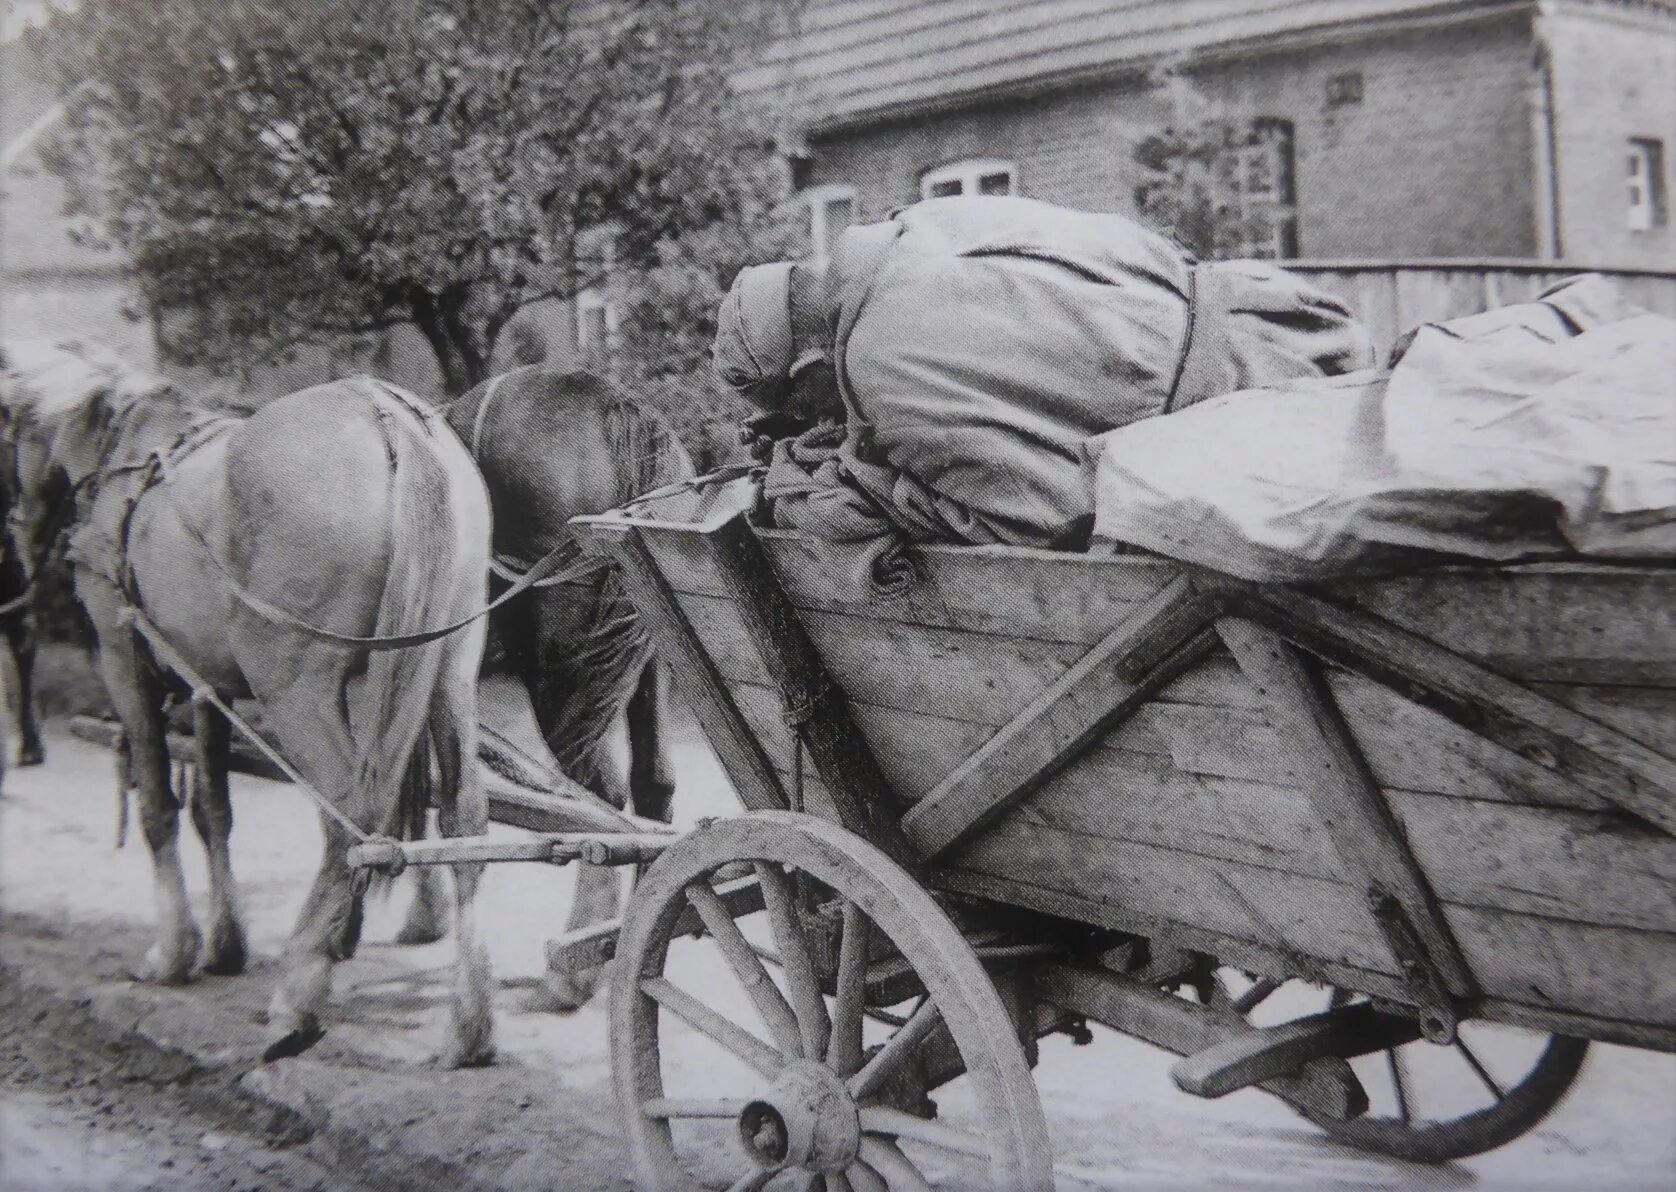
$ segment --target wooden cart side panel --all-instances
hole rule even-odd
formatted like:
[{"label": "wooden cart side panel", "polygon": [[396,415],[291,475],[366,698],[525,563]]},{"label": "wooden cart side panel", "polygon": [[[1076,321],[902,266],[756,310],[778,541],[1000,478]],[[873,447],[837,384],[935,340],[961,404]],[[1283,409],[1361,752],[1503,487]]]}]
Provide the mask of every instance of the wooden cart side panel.
[{"label": "wooden cart side panel", "polygon": [[[1329,588],[1337,597],[1483,663],[1509,677],[1545,682],[1676,687],[1676,571],[1647,568],[1546,565],[1504,568],[1440,569],[1417,574],[1336,583]],[[856,557],[845,548],[787,533],[767,532],[760,536],[790,599],[797,608],[937,628],[962,629],[1090,646],[1181,572],[1175,563],[1143,556],[1107,557],[1015,549],[927,548],[914,552],[925,578],[898,598],[875,599],[855,582]],[[726,597],[726,588],[703,555],[703,542],[695,535],[671,534],[654,547],[667,580],[678,593]]]},{"label": "wooden cart side panel", "polygon": [[[1385,793],[1438,897],[1446,904],[1676,933],[1676,841],[1614,815],[1528,807],[1387,788]],[[1309,800],[1297,788],[1182,773],[1157,756],[1112,750],[1089,755],[1014,809],[1010,818],[1096,839],[1106,839],[1344,883],[1349,880]],[[817,809],[825,796],[818,781],[805,778],[806,798]]]},{"label": "wooden cart side panel", "polygon": [[[1025,873],[1041,888],[1247,943],[1282,957],[1298,957],[1295,970],[1308,971],[1310,958],[1363,971],[1392,974],[1390,952],[1357,890],[1338,882],[1111,839],[1076,834],[1011,818],[972,843],[956,860],[956,869],[985,876],[1001,890]],[[1514,1002],[1653,1024],[1676,1023],[1676,933],[1641,931],[1445,904],[1443,915],[1486,994]],[[1017,901],[1029,906],[1028,890]]]},{"label": "wooden cart side panel", "polygon": [[[851,632],[860,619],[804,614],[811,636],[850,697],[852,709],[898,793],[913,803],[961,765],[994,729],[1008,722],[1071,665],[1076,647],[888,623]],[[1571,784],[1563,775],[1489,742],[1368,680],[1336,672],[1331,683],[1382,786],[1593,809],[1606,803]],[[1169,686],[1103,742],[1103,746],[1166,756],[1186,772],[1270,782],[1286,781],[1287,749],[1256,708],[1256,693],[1224,656],[1202,665]],[[679,600],[700,640],[731,683],[770,688],[769,678],[750,648],[745,630],[730,603],[685,595]],[[1591,709],[1586,692],[1573,700],[1586,715]]]},{"label": "wooden cart side panel", "polygon": [[[1065,672],[1084,652],[1077,644],[1043,641],[805,610],[801,618],[813,640],[854,701],[913,712],[933,710],[940,716],[998,727],[1008,722]],[[1532,688],[1658,749],[1676,754],[1676,731],[1668,714],[1660,714],[1658,689],[1642,685],[1532,684]],[[771,686],[769,677],[750,649],[745,630],[729,601],[684,593],[678,597],[684,613],[730,679]],[[1222,664],[1197,668],[1159,695],[1162,702],[1244,710],[1244,722],[1261,727],[1257,694],[1224,656]],[[1380,685],[1364,681],[1361,689],[1384,693]],[[1522,786],[1542,779],[1532,775],[1518,779]],[[1386,705],[1407,702],[1387,693]],[[1434,715],[1415,706],[1414,715]]]}]

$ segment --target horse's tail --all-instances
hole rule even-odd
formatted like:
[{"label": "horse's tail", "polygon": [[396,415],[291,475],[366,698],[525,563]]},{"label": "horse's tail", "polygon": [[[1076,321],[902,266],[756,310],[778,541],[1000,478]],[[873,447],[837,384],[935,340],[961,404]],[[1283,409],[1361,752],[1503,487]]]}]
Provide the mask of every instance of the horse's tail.
[{"label": "horse's tail", "polygon": [[[365,382],[372,390],[385,428],[391,463],[387,573],[372,635],[383,638],[416,634],[467,617],[485,602],[490,529],[489,505],[482,481],[453,432],[416,399],[376,382]],[[464,682],[459,668],[445,665],[451,653],[482,637],[480,622],[437,640],[411,647],[369,652],[358,708],[351,713],[360,755],[358,787],[373,797],[375,807],[389,810],[381,829],[410,839],[421,831],[430,793],[428,757],[431,743],[426,727],[441,682]],[[464,758],[461,773],[469,775],[475,759]]]}]

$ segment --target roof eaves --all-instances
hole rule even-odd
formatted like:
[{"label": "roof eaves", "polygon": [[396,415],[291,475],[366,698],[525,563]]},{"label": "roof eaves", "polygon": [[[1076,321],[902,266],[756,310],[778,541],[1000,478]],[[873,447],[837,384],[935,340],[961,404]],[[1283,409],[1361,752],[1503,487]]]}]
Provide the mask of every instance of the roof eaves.
[{"label": "roof eaves", "polygon": [[[896,90],[910,93],[900,98],[879,98],[863,106],[845,107],[845,91],[835,91],[819,98],[829,113],[807,121],[806,134],[816,138],[862,127],[992,102],[1034,96],[1096,82],[1113,82],[1141,76],[1161,63],[1189,55],[1191,63],[1200,64],[1340,41],[1347,37],[1369,37],[1396,30],[1484,21],[1538,8],[1541,0],[1440,0],[1406,11],[1318,21],[1308,25],[1266,33],[1133,50],[1129,42],[1111,43],[1118,52],[1097,60],[1056,64],[1054,58],[1065,59],[1067,51],[1060,46],[953,72],[921,74]],[[949,86],[930,95],[920,94],[928,81],[946,76]],[[1661,0],[1620,0],[1627,3],[1665,3]],[[1021,66],[1032,59],[1038,62],[1037,70]]]}]

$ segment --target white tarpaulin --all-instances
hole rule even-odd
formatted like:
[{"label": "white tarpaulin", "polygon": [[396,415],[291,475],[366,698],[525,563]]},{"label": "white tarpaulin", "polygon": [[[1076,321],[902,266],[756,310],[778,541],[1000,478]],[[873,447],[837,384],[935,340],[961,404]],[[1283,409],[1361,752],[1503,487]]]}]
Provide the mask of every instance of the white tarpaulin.
[{"label": "white tarpaulin", "polygon": [[1556,288],[1535,301],[1420,329],[1393,368],[1230,394],[1174,415],[1138,422],[1089,441],[1096,496],[1095,541],[1131,545],[1255,580],[1302,580],[1411,564],[1439,555],[1501,561],[1554,557],[1676,558],[1676,323],[1623,302],[1602,278],[1587,275]]}]

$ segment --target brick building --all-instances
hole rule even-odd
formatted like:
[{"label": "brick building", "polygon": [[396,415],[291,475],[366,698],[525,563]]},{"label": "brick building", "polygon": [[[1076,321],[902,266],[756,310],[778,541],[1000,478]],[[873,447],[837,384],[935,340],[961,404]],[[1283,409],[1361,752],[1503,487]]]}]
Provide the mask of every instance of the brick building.
[{"label": "brick building", "polygon": [[846,222],[875,219],[922,196],[966,191],[1026,194],[1080,208],[1134,213],[1144,172],[1134,156],[1138,141],[1179,117],[1179,86],[1248,122],[1249,134],[1229,146],[1235,202],[1257,213],[1273,210],[1267,232],[1240,246],[1249,255],[1342,259],[1522,258],[1631,269],[1676,267],[1676,238],[1669,217],[1672,136],[1676,136],[1676,3],[1667,0],[1063,0],[806,0],[765,64],[745,77],[746,88],[774,97],[784,112],[816,244]]}]

